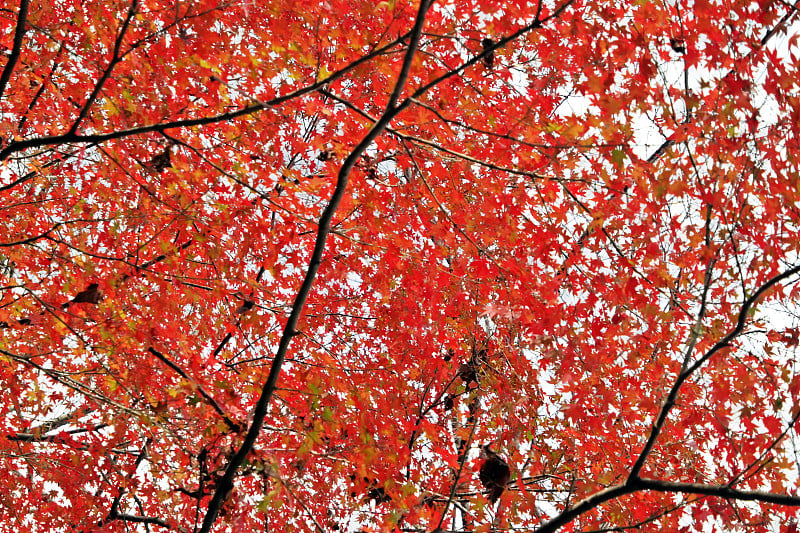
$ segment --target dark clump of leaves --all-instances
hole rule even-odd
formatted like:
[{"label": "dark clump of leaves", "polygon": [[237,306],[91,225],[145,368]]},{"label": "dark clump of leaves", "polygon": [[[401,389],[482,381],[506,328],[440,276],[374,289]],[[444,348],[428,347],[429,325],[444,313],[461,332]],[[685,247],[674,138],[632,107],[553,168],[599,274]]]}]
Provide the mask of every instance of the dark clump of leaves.
[{"label": "dark clump of leaves", "polygon": [[156,172],[162,172],[168,168],[172,167],[170,147],[166,147],[161,153],[154,156],[144,165],[147,168]]},{"label": "dark clump of leaves", "polygon": [[460,365],[458,371],[458,375],[467,387],[474,383],[479,386],[479,379],[483,366],[487,360],[487,351],[483,348],[473,348],[472,354],[469,360]]},{"label": "dark clump of leaves", "polygon": [[[364,497],[364,501],[374,501],[379,504],[384,503],[391,502],[392,498],[388,495],[383,487],[378,485],[379,482],[377,478],[370,478],[365,476],[360,479],[366,484],[366,489]],[[357,475],[354,473],[348,476],[353,483],[358,479]],[[350,492],[351,497],[355,498],[358,493],[356,489]]]},{"label": "dark clump of leaves", "polygon": [[487,54],[483,56],[482,61],[484,65],[487,69],[492,70],[494,65],[495,57],[494,50],[490,49],[496,44],[494,40],[487,37],[482,39],[481,43],[483,48],[483,52]]},{"label": "dark clump of leaves", "polygon": [[383,503],[387,503],[393,500],[385,491],[384,487],[373,487],[368,490],[366,496],[366,500],[374,500],[377,504]]},{"label": "dark clump of leaves", "polygon": [[446,410],[452,410],[455,406],[455,396],[451,394],[449,394],[445,397],[444,402],[444,406]]},{"label": "dark clump of leaves", "polygon": [[510,479],[510,469],[506,461],[489,447],[489,445],[485,445],[481,447],[481,457],[484,461],[480,468],[479,474],[479,478],[482,484],[489,492],[488,498],[491,504],[496,502],[502,494]]},{"label": "dark clump of leaves", "polygon": [[686,46],[684,38],[670,38],[670,45],[673,50],[674,51],[682,54],[686,53]]},{"label": "dark clump of leaves", "polygon": [[250,300],[245,300],[240,307],[236,309],[236,314],[243,314],[250,310],[254,307],[255,304],[256,303]]},{"label": "dark clump of leaves", "polygon": [[332,150],[322,150],[317,156],[317,160],[324,162],[330,160],[335,156],[335,152]]},{"label": "dark clump of leaves", "polygon": [[92,283],[84,290],[79,292],[73,299],[68,302],[63,304],[62,308],[66,309],[70,304],[81,303],[88,303],[96,305],[103,299],[103,293],[99,288],[99,283]]}]

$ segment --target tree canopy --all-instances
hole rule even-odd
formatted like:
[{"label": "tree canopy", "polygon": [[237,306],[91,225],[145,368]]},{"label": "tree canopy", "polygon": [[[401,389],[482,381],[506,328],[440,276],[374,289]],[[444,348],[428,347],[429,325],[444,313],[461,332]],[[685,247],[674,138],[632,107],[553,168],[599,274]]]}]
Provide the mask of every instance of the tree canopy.
[{"label": "tree canopy", "polygon": [[0,532],[259,531],[358,532],[585,531],[796,531],[800,389],[796,353],[800,340],[800,48],[797,43],[798,4],[779,0],[595,0],[293,0],[20,0],[0,8],[0,220]]}]

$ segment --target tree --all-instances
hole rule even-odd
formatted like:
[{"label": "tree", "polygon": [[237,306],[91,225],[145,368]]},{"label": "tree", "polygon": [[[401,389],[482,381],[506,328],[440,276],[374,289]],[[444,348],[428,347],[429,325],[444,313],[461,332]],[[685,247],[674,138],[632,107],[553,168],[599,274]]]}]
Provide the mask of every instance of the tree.
[{"label": "tree", "polygon": [[[781,2],[400,1],[186,2],[163,0],[21,2],[2,9],[0,216],[6,229],[0,241],[0,381],[0,531],[451,531],[796,530],[790,517],[800,505],[795,424],[800,414],[798,295],[800,114],[796,4]],[[481,447],[491,445],[510,467],[510,480],[495,503],[479,478]]]}]

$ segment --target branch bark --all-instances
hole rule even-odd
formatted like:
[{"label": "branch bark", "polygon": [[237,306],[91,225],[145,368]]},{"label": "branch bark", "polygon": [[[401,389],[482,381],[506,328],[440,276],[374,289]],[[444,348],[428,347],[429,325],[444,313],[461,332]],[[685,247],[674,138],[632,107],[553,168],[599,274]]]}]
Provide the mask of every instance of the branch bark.
[{"label": "branch bark", "polygon": [[647,440],[632,468],[629,476],[629,480],[637,479],[642,468],[665,424],[668,414],[674,406],[681,387],[688,378],[714,355],[723,349],[729,347],[731,342],[743,332],[750,312],[759,299],[763,295],[776,285],[786,279],[800,273],[800,264],[772,278],[758,288],[743,304],[739,312],[736,325],[731,331],[713,345],[705,354],[692,364],[684,366],[678,375],[660,411]]},{"label": "branch bark", "polygon": [[623,484],[610,487],[594,494],[582,500],[553,519],[536,529],[533,533],[553,533],[582,514],[610,500],[632,493],[644,491],[691,494],[746,501],[756,501],[795,507],[800,507],[800,497],[761,491],[738,490],[725,485],[711,485],[692,483],[673,482],[646,478],[636,478]]},{"label": "branch bark", "polygon": [[14,40],[11,53],[0,77],[0,99],[4,95],[6,87],[10,79],[16,64],[21,54],[21,48],[26,26],[29,6],[29,0],[21,0],[19,12],[14,36]]},{"label": "branch bark", "polygon": [[[83,135],[78,134],[71,130],[63,134],[27,139],[10,143],[0,151],[0,161],[3,161],[13,154],[33,148],[74,143],[82,144],[87,143],[100,143],[155,132],[162,133],[170,129],[193,127],[214,124],[257,113],[269,107],[274,107],[296,98],[309,94],[342,77],[353,69],[374,58],[387,52],[405,39],[409,34],[405,34],[397,39],[365,55],[336,71],[329,76],[312,84],[265,102],[257,101],[253,104],[246,106],[234,111],[206,117],[176,120],[103,133]],[[5,190],[17,183],[5,186],[0,191]]]},{"label": "branch bark", "polygon": [[692,364],[686,366],[678,375],[662,407],[650,433],[649,437],[633,466],[626,482],[600,491],[582,500],[536,529],[536,533],[552,533],[581,515],[612,499],[628,494],[641,491],[671,492],[696,494],[748,501],[756,501],[791,506],[800,506],[800,497],[759,491],[747,491],[735,489],[729,485],[709,485],[656,480],[638,477],[642,468],[654,446],[666,422],[667,417],[674,405],[681,387],[690,376],[714,355],[724,348],[729,347],[731,342],[743,332],[750,312],[761,297],[776,285],[789,278],[800,273],[800,264],[775,276],[763,284],[743,303],[738,315],[735,327],[727,334],[713,345],[705,354]]},{"label": "branch bark", "polygon": [[261,431],[272,395],[276,387],[281,368],[292,339],[297,333],[295,329],[321,263],[330,229],[332,219],[345,193],[351,171],[364,151],[385,129],[394,117],[402,111],[409,103],[408,98],[399,107],[396,103],[407,80],[412,62],[415,55],[428,9],[432,4],[432,0],[421,0],[403,65],[394,89],[382,117],[372,127],[344,161],[338,175],[335,189],[327,206],[320,217],[315,245],[303,282],[297,294],[289,317],[284,328],[269,374],[253,413],[253,419],[245,438],[236,454],[230,460],[209,504],[199,533],[208,533],[215,521],[226,495],[233,488],[233,480],[237,471],[251,450]]}]

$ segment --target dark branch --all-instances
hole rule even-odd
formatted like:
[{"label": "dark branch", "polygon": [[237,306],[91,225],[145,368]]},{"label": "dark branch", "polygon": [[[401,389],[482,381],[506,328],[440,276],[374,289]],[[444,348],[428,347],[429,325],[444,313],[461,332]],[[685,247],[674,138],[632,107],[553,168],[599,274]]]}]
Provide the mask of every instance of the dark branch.
[{"label": "dark branch", "polygon": [[[396,115],[407,106],[408,100],[399,106],[395,106],[391,98],[380,120],[372,126],[363,138],[344,161],[338,174],[336,186],[329,202],[321,216],[318,225],[317,237],[304,279],[297,294],[289,317],[284,328],[269,374],[254,409],[252,422],[245,438],[236,454],[231,458],[210,502],[199,533],[208,533],[214,523],[226,496],[232,488],[235,474],[251,450],[262,429],[272,395],[275,389],[284,359],[292,339],[296,334],[296,326],[303,311],[306,300],[313,284],[324,253],[332,219],[346,191],[350,173],[361,156],[367,148],[385,129]],[[418,45],[427,10],[433,2],[424,0],[420,4],[419,11],[410,38],[403,65],[392,95],[399,95],[405,82]]]},{"label": "dark branch", "polygon": [[608,501],[632,493],[645,491],[692,494],[722,498],[727,500],[754,501],[794,507],[800,507],[800,497],[761,491],[738,490],[729,486],[674,482],[643,478],[635,478],[622,485],[613,486],[598,492],[584,499],[536,529],[533,533],[553,533],[579,516]]},{"label": "dark branch", "polygon": [[581,515],[596,507],[608,501],[633,492],[638,490],[630,485],[613,486],[598,492],[582,500],[572,507],[564,511],[551,520],[545,523],[534,531],[534,533],[552,533]]},{"label": "dark branch", "polygon": [[21,54],[21,50],[22,42],[24,37],[29,5],[29,0],[21,0],[14,37],[13,46],[6,65],[3,70],[2,75],[0,75],[0,98],[2,98],[16,64]]},{"label": "dark branch", "polygon": [[240,425],[233,421],[211,395],[204,389],[202,385],[192,378],[179,366],[170,360],[160,352],[151,347],[147,350],[157,358],[182,377],[191,382],[197,387],[197,391],[206,401],[220,416],[230,429],[237,432],[241,430]]},{"label": "dark branch", "polygon": [[108,65],[95,85],[94,89],[81,109],[68,133],[73,133],[77,132],[80,125],[86,117],[100,93],[106,82],[110,77],[113,70],[123,57],[120,52],[122,43],[130,25],[132,19],[136,12],[137,4],[137,0],[132,0],[126,17],[121,26],[115,42],[112,57]]},{"label": "dark branch", "polygon": [[635,484],[638,490],[645,490],[657,492],[677,493],[696,494],[742,501],[755,501],[780,505],[796,507],[800,506],[800,497],[786,494],[780,494],[761,491],[739,490],[726,485],[709,485],[693,483],[672,482],[645,478],[637,480]]},{"label": "dark branch", "polygon": [[638,457],[631,470],[630,479],[632,480],[637,478],[643,466],[662,430],[669,413],[674,406],[680,389],[684,382],[698,369],[714,355],[723,349],[730,347],[731,342],[743,332],[750,312],[761,296],[781,282],[790,277],[800,273],[800,264],[770,279],[760,287],[743,303],[738,315],[736,326],[727,334],[713,345],[705,354],[692,364],[687,366],[678,375],[662,407],[649,435],[648,439]]},{"label": "dark branch", "polygon": [[538,15],[533,22],[520,28],[512,34],[500,39],[491,46],[486,48],[482,52],[464,63],[459,67],[449,71],[421,86],[414,93],[412,98],[417,99],[432,88],[440,84],[451,77],[461,73],[472,65],[483,61],[485,57],[491,54],[496,50],[517,39],[521,36],[538,28],[551,19],[558,18],[567,7],[572,4],[574,0],[567,0],[551,14],[543,19],[539,19]]},{"label": "dark branch", "polygon": [[62,223],[56,223],[53,228],[50,229],[39,235],[31,237],[18,241],[11,242],[5,243],[0,243],[0,248],[17,246],[21,245],[30,244],[38,240],[48,237],[50,233],[57,229]]},{"label": "dark branch", "polygon": [[[22,442],[46,442],[66,445],[75,448],[76,442],[65,436],[77,435],[99,430],[109,426],[108,424],[100,423],[91,428],[81,428],[68,431],[64,431],[58,434],[44,436],[42,431],[36,431],[7,435],[8,440]],[[86,446],[80,445],[80,449],[86,449]]]},{"label": "dark branch", "polygon": [[[128,522],[147,524],[159,526],[168,529],[176,529],[165,520],[155,517],[150,517],[126,514],[124,513],[115,513],[109,515],[109,521],[120,520]],[[181,527],[179,530],[183,530]]]},{"label": "dark branch", "polygon": [[366,62],[385,53],[408,37],[408,33],[397,39],[355,60],[324,79],[281,96],[265,102],[260,101],[237,110],[208,117],[178,120],[97,134],[81,135],[71,131],[64,134],[28,139],[11,143],[0,151],[0,162],[6,159],[12,154],[36,147],[73,143],[99,143],[154,132],[162,133],[170,129],[193,127],[219,123],[260,112],[268,107],[274,107],[296,98],[309,94],[342,77],[351,70]]},{"label": "dark branch", "polygon": [[[745,60],[764,47],[781,28],[786,26],[789,21],[798,11],[797,2],[793,5],[790,5],[790,11],[783,16],[775,25],[766,32],[760,41],[761,46],[752,48],[739,62]],[[677,142],[669,138],[664,141],[654,153],[648,157],[647,162],[653,164]],[[722,79],[727,79],[734,74],[735,69],[731,69]]]}]

